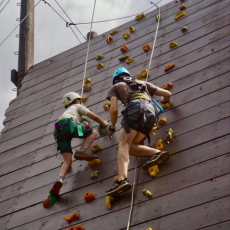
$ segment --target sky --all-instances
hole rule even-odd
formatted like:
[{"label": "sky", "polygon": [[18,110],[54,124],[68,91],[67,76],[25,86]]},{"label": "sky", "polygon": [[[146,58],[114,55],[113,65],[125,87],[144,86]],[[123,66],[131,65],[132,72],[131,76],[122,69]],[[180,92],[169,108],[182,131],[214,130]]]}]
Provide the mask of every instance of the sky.
[{"label": "sky", "polygon": [[[65,22],[46,4],[42,0],[35,9],[35,24],[34,65],[44,60],[74,47],[80,44],[78,40],[73,33],[70,28],[67,28]],[[0,101],[0,131],[4,128],[3,122],[5,118],[5,111],[9,106],[9,102],[16,97],[16,92],[12,90],[16,87],[11,81],[11,69],[18,69],[18,56],[13,54],[18,50],[19,44],[19,40],[15,35],[20,33],[18,28],[0,47],[0,90],[1,94]],[[124,17],[129,15],[138,14],[151,7],[150,0],[115,0],[116,1],[97,0],[94,18],[94,21],[103,20],[114,18]],[[20,17],[20,6],[16,6],[20,1],[11,0],[0,0],[0,44],[19,23],[16,19]],[[93,0],[57,0],[73,22],[91,22],[94,2]],[[92,30],[97,32],[99,35],[129,21],[134,19],[134,17],[103,23],[94,24]],[[56,3],[55,0],[46,0],[67,22],[69,20]],[[90,24],[86,25],[79,25],[78,27],[84,36],[90,31]],[[85,41],[78,31],[73,27],[72,27],[82,43]],[[157,5],[161,6],[173,1],[171,0],[163,0]],[[151,1],[156,3],[160,0]],[[35,0],[36,4],[39,0]],[[10,2],[5,6],[8,1]]]}]

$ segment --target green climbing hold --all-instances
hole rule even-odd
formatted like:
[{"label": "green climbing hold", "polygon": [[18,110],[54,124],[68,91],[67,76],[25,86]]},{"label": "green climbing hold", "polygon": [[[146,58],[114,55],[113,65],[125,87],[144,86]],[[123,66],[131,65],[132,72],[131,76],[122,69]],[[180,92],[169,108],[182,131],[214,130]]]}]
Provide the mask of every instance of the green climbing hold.
[{"label": "green climbing hold", "polygon": [[49,194],[47,199],[43,200],[43,207],[49,207],[57,200],[57,196],[52,196],[54,195]]},{"label": "green climbing hold", "polygon": [[119,58],[120,61],[124,61],[129,58],[129,55],[124,56]]},{"label": "green climbing hold", "polygon": [[99,60],[103,58],[105,56],[101,54],[99,54],[98,56],[97,54],[96,60]]},{"label": "green climbing hold", "polygon": [[189,29],[185,26],[183,26],[182,28],[181,26],[181,31],[184,32],[185,32]]},{"label": "green climbing hold", "polygon": [[159,19],[159,14],[155,15],[155,18],[158,23]]},{"label": "green climbing hold", "polygon": [[99,171],[95,171],[91,173],[90,178],[93,179],[97,179],[99,176],[100,172]]}]

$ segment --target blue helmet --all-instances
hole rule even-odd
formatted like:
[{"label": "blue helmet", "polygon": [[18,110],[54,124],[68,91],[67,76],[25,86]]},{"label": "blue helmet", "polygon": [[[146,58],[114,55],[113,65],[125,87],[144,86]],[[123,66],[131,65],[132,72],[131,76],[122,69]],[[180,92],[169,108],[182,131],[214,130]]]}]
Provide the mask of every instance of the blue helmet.
[{"label": "blue helmet", "polygon": [[118,68],[114,71],[112,79],[112,83],[114,84],[114,82],[115,78],[119,76],[119,75],[123,73],[124,74],[130,76],[130,75],[129,71],[125,68],[124,67],[120,67]]}]

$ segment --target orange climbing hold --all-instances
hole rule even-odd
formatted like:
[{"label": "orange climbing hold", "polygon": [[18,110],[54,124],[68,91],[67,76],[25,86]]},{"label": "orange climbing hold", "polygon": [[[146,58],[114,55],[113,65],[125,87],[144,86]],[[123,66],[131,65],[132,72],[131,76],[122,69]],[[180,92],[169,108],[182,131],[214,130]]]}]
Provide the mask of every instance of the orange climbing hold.
[{"label": "orange climbing hold", "polygon": [[137,79],[139,79],[147,77],[147,69],[143,70],[136,78]]},{"label": "orange climbing hold", "polygon": [[163,140],[159,139],[156,144],[156,149],[161,150],[163,150],[163,146],[162,141]]},{"label": "orange climbing hold", "polygon": [[130,28],[129,26],[129,30],[131,33],[135,31],[135,29],[132,25]]},{"label": "orange climbing hold", "polygon": [[129,32],[127,32],[123,34],[123,36],[126,40],[129,36]]},{"label": "orange climbing hold", "polygon": [[111,35],[107,35],[106,39],[107,43],[110,43],[112,40],[113,39]]},{"label": "orange climbing hold", "polygon": [[48,199],[43,200],[43,207],[47,207],[50,201],[50,199],[46,198]]},{"label": "orange climbing hold", "polygon": [[123,45],[120,49],[122,53],[123,52],[127,51],[128,48],[127,45]]},{"label": "orange climbing hold", "polygon": [[170,65],[166,65],[164,71],[166,72],[173,68],[175,65],[176,64],[172,64]]},{"label": "orange climbing hold", "polygon": [[118,30],[116,29],[112,31],[111,30],[110,35],[112,35],[118,32]]},{"label": "orange climbing hold", "polygon": [[146,53],[150,48],[149,44],[146,44],[142,46],[142,48]]},{"label": "orange climbing hold", "polygon": [[135,19],[138,21],[145,17],[144,11],[143,13],[136,16]]},{"label": "orange climbing hold", "polygon": [[86,92],[90,90],[91,88],[91,86],[86,84],[85,86],[84,84],[83,91],[84,92]]},{"label": "orange climbing hold", "polygon": [[70,216],[68,215],[65,216],[65,220],[68,222],[70,222],[76,219],[77,219],[77,214],[76,210],[73,214],[73,215]]},{"label": "orange climbing hold", "polygon": [[99,145],[93,145],[95,146],[91,146],[93,147],[91,148],[94,153],[95,153],[102,149],[103,148]]},{"label": "orange climbing hold", "polygon": [[78,226],[73,226],[67,229],[70,230],[83,230],[83,229],[82,225],[76,225]]},{"label": "orange climbing hold", "polygon": [[84,194],[84,198],[86,202],[90,201],[90,200],[94,199],[94,196],[92,192],[87,192]]},{"label": "orange climbing hold", "polygon": [[167,83],[164,87],[164,89],[168,90],[169,89],[174,86],[173,85],[172,83]]}]

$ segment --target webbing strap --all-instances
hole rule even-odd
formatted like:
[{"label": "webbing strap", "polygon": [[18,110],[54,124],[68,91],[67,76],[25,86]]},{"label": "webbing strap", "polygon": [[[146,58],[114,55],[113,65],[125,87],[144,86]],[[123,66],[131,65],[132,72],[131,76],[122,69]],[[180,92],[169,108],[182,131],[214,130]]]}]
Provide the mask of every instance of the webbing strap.
[{"label": "webbing strap", "polygon": [[131,100],[136,99],[142,99],[140,98],[145,99],[151,101],[150,97],[142,93],[136,93],[131,96]]}]

